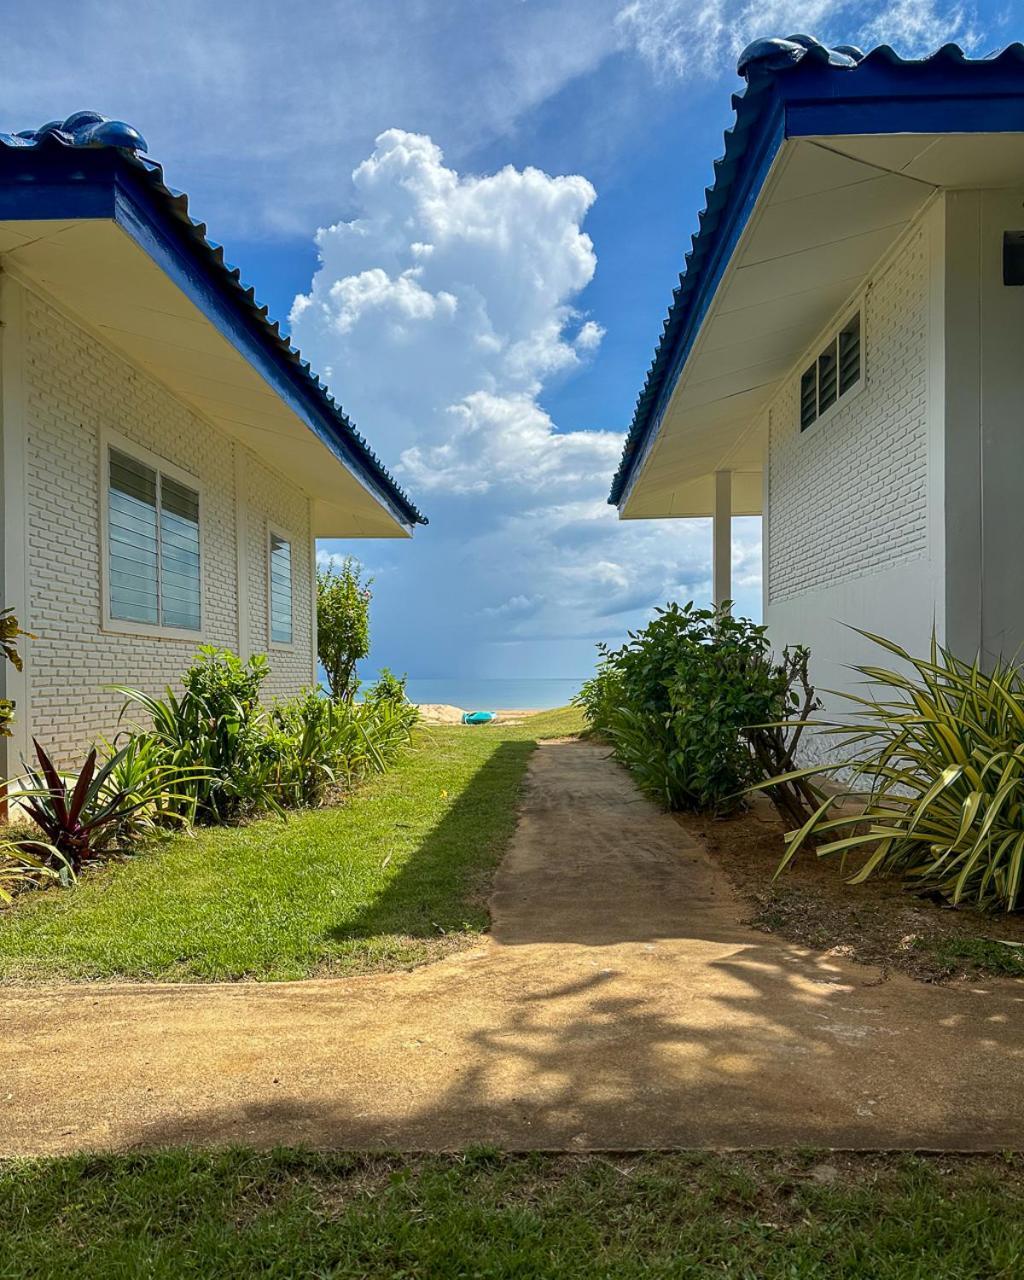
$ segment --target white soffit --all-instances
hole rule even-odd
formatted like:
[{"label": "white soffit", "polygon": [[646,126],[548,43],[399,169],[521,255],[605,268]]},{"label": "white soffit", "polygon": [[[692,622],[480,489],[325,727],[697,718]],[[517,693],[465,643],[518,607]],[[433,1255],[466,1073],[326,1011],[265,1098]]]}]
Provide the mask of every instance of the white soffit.
[{"label": "white soffit", "polygon": [[409,532],[313,433],[252,366],[134,241],[110,219],[67,222],[0,222],[0,253],[12,273],[40,289],[94,334],[231,437],[246,445],[265,463],[313,498],[314,534],[321,537],[406,537]]},{"label": "white soffit", "polygon": [[[733,505],[737,513],[761,513],[761,470],[765,444],[759,419],[787,373],[927,203],[935,188],[929,182],[893,171],[886,165],[843,153],[833,140],[801,139],[785,143],[722,281],[670,401],[655,442],[621,512],[624,517],[713,514],[713,471],[732,470],[757,479],[744,484],[745,500]],[[921,148],[904,157],[913,162]]]}]

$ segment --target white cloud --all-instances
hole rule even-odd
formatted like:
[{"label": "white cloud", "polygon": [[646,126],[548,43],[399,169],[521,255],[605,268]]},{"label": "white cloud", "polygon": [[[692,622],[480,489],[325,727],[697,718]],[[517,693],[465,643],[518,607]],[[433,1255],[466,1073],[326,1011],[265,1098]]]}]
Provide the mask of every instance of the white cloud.
[{"label": "white cloud", "polygon": [[888,42],[907,56],[930,52],[948,41],[957,41],[971,49],[977,42],[973,5],[966,4],[942,5],[941,0],[895,0],[881,7],[868,5],[861,0],[630,0],[620,10],[615,21],[623,38],[660,72],[668,76],[720,75],[730,61],[754,38],[801,32],[812,34],[828,43],[861,43],[867,46]]},{"label": "white cloud", "polygon": [[[394,569],[376,593],[376,627],[387,646],[380,659],[419,675],[451,672],[454,661],[468,674],[501,674],[517,654],[527,670],[530,654],[544,652],[546,673],[559,670],[559,645],[576,674],[587,670],[595,639],[614,639],[671,596],[707,598],[709,531],[706,522],[620,522],[605,500],[624,440],[618,431],[559,429],[539,399],[547,383],[595,357],[604,329],[579,311],[579,296],[594,274],[597,257],[582,224],[596,194],[587,179],[508,167],[482,176],[456,173],[430,138],[388,129],[353,175],[356,216],[319,231],[320,269],[292,312],[295,339],[314,366],[334,369],[335,391],[388,457],[399,457],[398,472],[432,519],[411,545],[375,546],[373,555]],[[741,555],[739,566],[746,577],[749,558]]]},{"label": "white cloud", "polygon": [[337,176],[349,172],[369,140],[396,119],[447,138],[452,150],[462,155],[509,133],[527,113],[576,78],[596,68],[618,45],[613,17],[619,0],[558,0],[558,4],[510,4],[503,0],[395,0],[370,5],[363,0],[298,0],[286,6],[274,0],[178,0],[172,5],[141,4],[127,0],[37,0],[25,21],[6,21],[0,49],[0,128],[24,129],[85,106],[128,120],[140,129],[174,182],[184,185],[217,232],[305,231],[311,221],[337,211]]}]

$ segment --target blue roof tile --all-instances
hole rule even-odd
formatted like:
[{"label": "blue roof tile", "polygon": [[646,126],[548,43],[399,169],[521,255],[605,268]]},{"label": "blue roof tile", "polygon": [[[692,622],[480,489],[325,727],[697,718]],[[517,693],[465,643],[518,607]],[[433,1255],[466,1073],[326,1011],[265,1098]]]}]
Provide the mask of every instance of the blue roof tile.
[{"label": "blue roof tile", "polygon": [[240,270],[226,263],[223,247],[207,237],[205,224],[190,215],[187,195],[165,184],[162,166],[148,157],[145,138],[126,122],[108,119],[93,111],[79,111],[62,120],[49,121],[38,129],[11,134],[0,132],[0,146],[11,148],[35,148],[42,153],[51,148],[113,148],[143,180],[168,217],[184,229],[212,275],[220,279],[242,320],[300,372],[307,393],[321,412],[326,413],[340,436],[344,439],[367,478],[376,483],[410,524],[427,524],[426,519],[392,477],[302,355],[281,333],[279,323],[270,319],[267,307],[256,303],[254,289],[242,283]]},{"label": "blue roof tile", "polygon": [[[917,92],[924,98],[944,93],[984,94],[991,90],[995,103],[1024,94],[1024,45],[1017,43],[988,58],[972,59],[958,46],[949,43],[925,59],[905,59],[885,44],[866,54],[852,45],[829,47],[807,35],[755,40],[740,55],[737,72],[746,79],[746,88],[731,97],[736,121],[724,134],[725,152],[714,164],[715,183],[706,190],[706,200],[673,298],[627,434],[620,465],[612,483],[609,502],[616,505],[623,499],[637,465],[647,450],[702,318],[702,291],[711,278],[738,208],[747,193],[742,189],[765,143],[768,126],[793,89],[805,81],[815,101],[834,112],[838,125],[844,99],[897,98],[903,108]],[[972,131],[965,116],[959,123],[965,131]]]}]

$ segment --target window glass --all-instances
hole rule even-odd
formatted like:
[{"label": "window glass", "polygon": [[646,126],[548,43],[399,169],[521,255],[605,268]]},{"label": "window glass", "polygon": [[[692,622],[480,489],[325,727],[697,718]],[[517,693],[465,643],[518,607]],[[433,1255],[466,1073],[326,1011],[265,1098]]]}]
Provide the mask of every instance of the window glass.
[{"label": "window glass", "polygon": [[277,534],[271,531],[269,556],[270,564],[270,619],[271,639],[272,643],[289,644],[293,641],[291,543]]},{"label": "window glass", "polygon": [[110,448],[108,474],[109,612],[110,618],[199,632],[201,623],[201,601],[199,493],[117,449]]},{"label": "window glass", "polygon": [[111,617],[124,620],[156,624],[159,616],[158,568],[159,555],[158,530],[157,472],[119,451],[111,449],[109,455],[109,610]]},{"label": "window glass", "polygon": [[161,622],[164,626],[199,631],[201,590],[200,567],[199,494],[167,476],[161,476],[160,563]]}]

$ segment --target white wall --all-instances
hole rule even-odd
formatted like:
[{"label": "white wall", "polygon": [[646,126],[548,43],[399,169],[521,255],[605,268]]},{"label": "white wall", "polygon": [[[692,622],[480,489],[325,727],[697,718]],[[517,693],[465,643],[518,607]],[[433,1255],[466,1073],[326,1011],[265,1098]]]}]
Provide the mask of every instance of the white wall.
[{"label": "white wall", "polygon": [[947,242],[946,287],[948,292],[946,390],[948,408],[946,444],[948,484],[946,512],[948,559],[946,604],[951,642],[967,656],[1015,656],[1024,644],[1024,571],[1021,554],[1024,532],[1024,287],[1004,285],[1002,271],[1003,232],[1024,229],[1024,191],[960,191],[947,196]]},{"label": "white wall", "polygon": [[[262,652],[267,648],[267,523],[293,535],[295,643],[290,650],[271,650],[270,694],[289,695],[311,681],[313,549],[307,498],[42,298],[5,280],[4,451],[9,438],[23,432],[25,494],[27,603],[17,602],[24,624],[36,634],[25,646],[26,676],[18,709],[20,749],[29,731],[62,756],[76,755],[100,734],[113,734],[121,699],[103,686],[122,682],[156,692],[175,682],[201,642]],[[202,487],[203,631],[195,640],[119,634],[103,630],[100,588],[100,443],[102,431],[113,431],[196,476]],[[5,473],[5,499],[16,479]]]},{"label": "white wall", "polygon": [[[885,634],[914,651],[927,646],[934,625],[942,636],[945,624],[944,594],[942,328],[944,230],[941,205],[933,205],[874,273],[862,295],[864,325],[862,335],[863,387],[803,433],[799,428],[799,376],[835,327],[826,330],[794,371],[770,407],[765,486],[765,616],[775,646],[802,643],[812,648],[812,675],[819,688],[850,689],[858,679],[845,667],[880,654],[843,623]],[[837,324],[858,299],[851,297]]]}]

